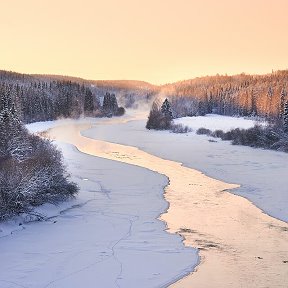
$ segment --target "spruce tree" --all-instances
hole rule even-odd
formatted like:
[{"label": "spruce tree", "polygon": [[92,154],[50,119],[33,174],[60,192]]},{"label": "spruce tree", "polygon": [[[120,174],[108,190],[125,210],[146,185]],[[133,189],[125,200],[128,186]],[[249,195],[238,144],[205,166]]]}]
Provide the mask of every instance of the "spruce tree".
[{"label": "spruce tree", "polygon": [[285,99],[287,95],[287,93],[285,89],[286,88],[283,88],[280,95],[279,111],[279,119],[282,119],[283,118],[284,110],[285,103]]},{"label": "spruce tree", "polygon": [[167,120],[170,121],[173,119],[173,115],[170,102],[169,102],[167,98],[166,98],[163,103],[161,107],[161,111],[164,115]]},{"label": "spruce tree", "polygon": [[118,109],[118,105],[117,100],[115,94],[111,94],[107,92],[104,97],[103,101],[103,105],[102,108],[104,112],[107,116],[111,116],[117,114]]},{"label": "spruce tree", "polygon": [[160,106],[158,101],[156,100],[154,101],[148,117],[148,120],[146,124],[146,128],[148,129],[165,130],[170,128],[171,127],[172,115],[171,106],[167,98],[165,100],[161,106]]},{"label": "spruce tree", "polygon": [[2,107],[0,113],[0,158],[5,159],[12,157],[20,161],[22,161],[30,150],[30,146],[26,140],[28,133],[26,129],[19,119],[17,113],[14,103],[11,101],[9,94],[1,94]]},{"label": "spruce tree", "polygon": [[90,89],[86,89],[85,93],[84,102],[84,109],[85,113],[90,114],[94,111],[94,102],[93,95]]},{"label": "spruce tree", "polygon": [[288,101],[287,101],[284,106],[283,121],[284,131],[287,132],[288,132]]},{"label": "spruce tree", "polygon": [[151,129],[161,129],[160,125],[163,117],[163,115],[160,109],[159,108],[160,106],[157,100],[155,100],[152,105],[148,118],[146,125],[146,128],[150,130]]}]

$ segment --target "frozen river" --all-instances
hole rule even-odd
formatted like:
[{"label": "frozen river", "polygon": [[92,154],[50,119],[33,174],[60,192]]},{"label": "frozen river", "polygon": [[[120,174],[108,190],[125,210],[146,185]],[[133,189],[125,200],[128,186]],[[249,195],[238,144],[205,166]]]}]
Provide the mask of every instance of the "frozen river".
[{"label": "frozen river", "polygon": [[[147,150],[147,143],[160,153],[167,149],[173,152],[170,142],[187,136],[170,134],[165,132],[144,132],[137,121],[127,122],[131,117],[111,119],[58,122],[49,132],[50,137],[55,139],[62,150],[69,170],[80,187],[80,192],[76,200],[64,204],[65,208],[45,222],[25,224],[11,235],[0,238],[0,287],[7,288],[25,287],[29,288],[48,287],[59,288],[122,287],[126,288],[171,287],[185,288],[196,287],[287,287],[288,261],[288,224],[269,216],[247,200],[230,192],[243,183],[230,184],[211,178],[198,171],[182,165],[178,162],[165,159],[146,152],[128,144],[142,143],[143,149]],[[181,146],[182,151],[181,155],[189,155],[191,146]],[[115,142],[128,142],[123,145],[97,139],[110,138]],[[219,147],[217,151],[206,150],[211,157],[220,152]],[[204,150],[203,138],[189,139],[188,135],[187,141],[201,141]],[[175,152],[171,157],[179,157],[179,153]],[[226,143],[215,143],[220,147]],[[144,117],[140,113],[136,118]]]},{"label": "frozen river", "polygon": [[[58,140],[73,143],[81,152],[142,167],[164,175],[169,178],[169,184],[165,189],[165,198],[170,204],[167,213],[161,214],[161,219],[167,223],[170,233],[178,233],[185,237],[185,245],[197,248],[202,261],[195,272],[177,283],[173,287],[233,287],[286,287],[288,268],[287,262],[288,225],[265,214],[246,199],[232,194],[226,191],[239,186],[226,183],[210,178],[195,170],[187,167],[183,167],[180,163],[163,159],[131,146],[115,144],[91,138],[97,138],[97,125],[83,134],[88,134],[90,138],[82,136],[80,132],[88,128],[84,126],[69,127],[56,127],[49,133]],[[118,132],[121,136],[121,126],[117,126]]]}]

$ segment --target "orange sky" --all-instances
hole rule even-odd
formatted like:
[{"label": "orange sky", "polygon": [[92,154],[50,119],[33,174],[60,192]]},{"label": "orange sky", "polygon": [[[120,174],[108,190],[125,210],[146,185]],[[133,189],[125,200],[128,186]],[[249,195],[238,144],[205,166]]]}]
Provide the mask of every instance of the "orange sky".
[{"label": "orange sky", "polygon": [[144,80],[154,83],[163,83],[192,78],[198,76],[219,74],[252,73],[268,73],[273,69],[288,69],[288,0],[86,0],[0,0],[0,69],[29,73],[44,73],[77,76],[89,79],[131,79]]}]

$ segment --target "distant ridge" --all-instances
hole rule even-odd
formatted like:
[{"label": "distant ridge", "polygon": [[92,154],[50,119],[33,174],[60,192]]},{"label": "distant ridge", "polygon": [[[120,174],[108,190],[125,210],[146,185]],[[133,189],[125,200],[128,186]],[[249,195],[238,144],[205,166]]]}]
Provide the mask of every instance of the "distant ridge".
[{"label": "distant ridge", "polygon": [[30,76],[35,77],[42,80],[45,79],[50,79],[64,81],[70,81],[78,83],[84,83],[88,84],[88,83],[96,85],[99,87],[107,87],[120,88],[126,89],[139,87],[137,88],[142,89],[150,89],[158,86],[149,83],[145,81],[137,80],[93,80],[85,79],[80,77],[68,76],[64,75],[42,74],[29,74]]},{"label": "distant ridge", "polygon": [[66,75],[50,74],[28,74],[11,71],[5,70],[0,70],[0,74],[9,74],[19,78],[22,77],[32,77],[41,80],[46,79],[64,81],[70,81],[78,83],[94,84],[100,87],[110,86],[111,87],[116,87],[125,89],[134,87],[145,88],[164,88],[175,85],[190,85],[194,83],[198,83],[205,82],[216,79],[234,79],[246,77],[255,78],[264,78],[268,76],[283,74],[288,73],[288,67],[287,69],[274,71],[271,73],[257,74],[253,74],[243,73],[232,75],[223,75],[219,74],[196,77],[158,85],[149,83],[150,82],[139,80],[96,80],[86,79],[79,77]]}]

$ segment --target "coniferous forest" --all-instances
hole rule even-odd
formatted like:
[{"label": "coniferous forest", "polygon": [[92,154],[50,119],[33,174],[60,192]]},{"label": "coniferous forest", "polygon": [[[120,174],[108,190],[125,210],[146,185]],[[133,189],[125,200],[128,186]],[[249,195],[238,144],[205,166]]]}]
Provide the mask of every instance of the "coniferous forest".
[{"label": "coniferous forest", "polygon": [[[136,108],[148,103],[152,103],[158,95],[169,99],[174,118],[189,116],[203,115],[210,113],[233,116],[250,116],[261,117],[271,121],[276,121],[283,116],[285,104],[288,100],[288,70],[283,70],[264,75],[251,75],[243,74],[232,76],[223,76],[219,75],[202,77],[158,86],[140,81],[91,81],[73,77],[41,75],[28,75],[4,71],[0,71],[0,94],[5,93],[10,95],[16,106],[20,119],[26,123],[38,121],[52,120],[63,117],[77,118],[81,116],[102,116],[122,114],[124,110],[115,111],[115,97],[118,106],[126,108]],[[111,107],[112,110],[108,112],[107,107]]]},{"label": "coniferous forest", "polygon": [[162,105],[158,100],[154,101],[147,120],[146,128],[160,130],[167,129],[177,133],[186,133],[189,129],[180,125],[175,125],[171,122],[172,118],[177,118],[187,116],[203,116],[209,113],[232,116],[252,117],[264,120],[270,124],[266,127],[256,126],[247,130],[243,129],[234,129],[225,133],[221,130],[213,131],[204,128],[200,128],[196,134],[206,134],[213,137],[231,141],[235,145],[242,145],[288,152],[288,98],[287,93],[288,71],[278,71],[267,75],[253,76],[244,74],[233,76],[218,76],[198,78],[191,80],[183,81],[172,84],[164,85],[161,90],[162,95],[168,96],[170,100],[166,98]]},{"label": "coniferous forest", "polygon": [[[101,89],[97,89],[94,85],[84,80],[76,78],[71,79],[63,77],[33,76],[4,71],[0,71],[0,95],[4,95],[13,101],[18,112],[19,119],[26,123],[53,120],[60,118],[78,118],[81,116],[89,116],[100,117],[110,115],[123,115],[126,111],[118,105],[115,94],[111,94],[105,90]],[[105,102],[103,107],[103,102]]]},{"label": "coniferous forest", "polygon": [[288,70],[277,71],[270,74],[262,75],[251,75],[243,74],[232,76],[221,76],[221,75],[196,78],[191,80],[182,81],[170,84],[164,85],[161,91],[165,96],[169,96],[174,112],[174,117],[202,115],[209,113],[213,113],[222,115],[237,116],[257,116],[265,118],[268,120],[276,120],[282,117],[285,103],[288,101]]}]

